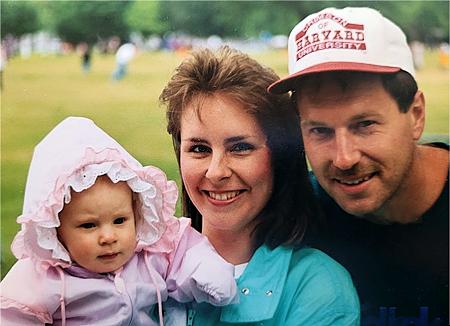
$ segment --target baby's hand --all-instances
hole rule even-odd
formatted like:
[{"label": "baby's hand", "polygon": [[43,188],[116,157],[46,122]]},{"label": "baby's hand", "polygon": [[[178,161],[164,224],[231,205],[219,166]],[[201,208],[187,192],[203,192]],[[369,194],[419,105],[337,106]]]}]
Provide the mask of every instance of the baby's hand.
[{"label": "baby's hand", "polygon": [[189,227],[184,230],[183,236],[177,247],[177,251],[173,259],[170,271],[166,280],[169,296],[180,302],[186,302],[194,300],[198,302],[207,302],[214,305],[221,306],[238,302],[237,287],[234,277],[234,266],[224,260],[215,250],[209,242],[207,238],[196,231],[193,228]]},{"label": "baby's hand", "polygon": [[200,292],[207,295],[205,302],[206,301],[217,306],[222,306],[238,302],[237,287],[234,277],[234,267],[226,262],[219,256],[216,261],[211,261],[212,259],[203,263],[193,275],[193,279],[196,284],[195,285]]}]

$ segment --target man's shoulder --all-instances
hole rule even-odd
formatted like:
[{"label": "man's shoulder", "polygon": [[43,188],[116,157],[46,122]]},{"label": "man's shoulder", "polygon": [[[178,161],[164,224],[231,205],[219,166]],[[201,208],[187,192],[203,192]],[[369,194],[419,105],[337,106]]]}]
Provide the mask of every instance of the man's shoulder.
[{"label": "man's shoulder", "polygon": [[450,139],[448,134],[447,134],[426,133],[428,134],[423,134],[418,143],[422,145],[428,145],[442,148],[446,148],[448,151],[449,147]]}]

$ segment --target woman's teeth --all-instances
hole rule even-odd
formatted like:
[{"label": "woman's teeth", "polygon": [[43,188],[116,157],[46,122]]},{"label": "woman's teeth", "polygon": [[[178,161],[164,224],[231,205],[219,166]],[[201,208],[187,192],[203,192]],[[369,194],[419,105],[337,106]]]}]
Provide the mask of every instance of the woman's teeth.
[{"label": "woman's teeth", "polygon": [[222,193],[208,192],[208,193],[211,198],[215,200],[217,200],[224,201],[229,200],[239,195],[240,191],[231,191],[229,192]]}]

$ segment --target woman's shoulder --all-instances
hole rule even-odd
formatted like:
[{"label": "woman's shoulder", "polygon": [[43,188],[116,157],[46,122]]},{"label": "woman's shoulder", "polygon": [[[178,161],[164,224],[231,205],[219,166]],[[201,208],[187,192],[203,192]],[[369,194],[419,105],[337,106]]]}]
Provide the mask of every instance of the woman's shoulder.
[{"label": "woman's shoulder", "polygon": [[303,248],[294,249],[292,254],[291,265],[294,268],[296,268],[308,270],[312,269],[316,272],[323,271],[324,274],[335,273],[341,274],[346,277],[350,277],[350,276],[346,269],[340,264],[321,250],[309,247],[301,247]]},{"label": "woman's shoulder", "polygon": [[350,275],[346,269],[336,261],[322,251],[313,248],[305,247],[293,251],[290,267],[290,274],[299,276],[302,275],[302,279],[306,282],[313,288],[320,289],[328,293],[332,292],[338,295],[347,295],[351,297],[356,297],[356,292]]},{"label": "woman's shoulder", "polygon": [[343,268],[339,263],[325,253],[318,249],[313,248],[309,247],[302,247],[293,250],[293,255],[292,259],[295,261],[302,261],[302,264],[315,264],[320,263],[318,264],[329,266],[332,268]]},{"label": "woman's shoulder", "polygon": [[306,305],[310,307],[309,316],[304,317],[309,321],[304,324],[315,324],[310,321],[316,319],[318,314],[324,320],[329,320],[329,322],[324,324],[343,325],[359,325],[359,301],[357,293],[350,276],[346,269],[326,254],[319,250],[312,248],[301,248],[293,251],[287,283],[288,286],[296,287],[295,292],[299,306]]}]

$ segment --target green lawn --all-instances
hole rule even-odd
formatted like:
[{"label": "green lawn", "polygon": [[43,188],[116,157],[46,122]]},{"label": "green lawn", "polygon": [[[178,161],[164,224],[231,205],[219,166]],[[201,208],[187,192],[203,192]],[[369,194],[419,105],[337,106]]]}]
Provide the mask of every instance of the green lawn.
[{"label": "green lawn", "polygon": [[[81,70],[80,58],[76,55],[58,56],[34,56],[28,59],[14,58],[9,61],[4,72],[1,105],[1,277],[5,275],[15,260],[10,251],[10,243],[19,228],[15,221],[21,211],[28,165],[32,155],[33,148],[47,132],[65,117],[73,115],[91,117],[98,125],[115,138],[132,154],[145,165],[150,164],[157,165],[165,171],[171,179],[179,180],[175,158],[172,149],[171,140],[165,129],[165,119],[164,108],[159,106],[158,97],[167,80],[177,65],[183,58],[183,54],[161,53],[140,53],[129,66],[129,74],[123,81],[114,83],[110,79],[114,66],[114,57],[94,54],[91,73],[85,76]],[[448,133],[449,84],[448,71],[437,65],[437,53],[429,52],[426,57],[426,68],[418,73],[419,86],[425,91],[427,102],[427,133]],[[252,55],[261,62],[273,68],[282,76],[287,74],[287,51],[275,51]]]}]

